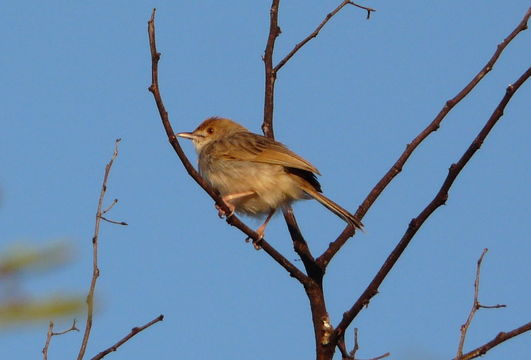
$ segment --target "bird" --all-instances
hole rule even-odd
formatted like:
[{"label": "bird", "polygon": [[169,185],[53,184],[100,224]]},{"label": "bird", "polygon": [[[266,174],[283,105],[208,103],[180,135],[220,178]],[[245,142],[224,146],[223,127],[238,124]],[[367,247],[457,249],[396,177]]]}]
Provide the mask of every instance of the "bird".
[{"label": "bird", "polygon": [[264,238],[265,229],[276,210],[291,205],[294,201],[313,198],[323,205],[336,215],[355,228],[363,230],[363,224],[352,214],[322,194],[322,189],[315,175],[321,175],[316,167],[281,143],[267,137],[251,132],[243,126],[227,118],[211,117],[202,122],[193,132],[179,132],[176,136],[191,140],[198,155],[198,167],[200,175],[217,191],[231,212],[227,214],[217,206],[220,216],[230,216],[235,212],[253,217],[265,217],[265,221],[256,231],[260,239]]}]

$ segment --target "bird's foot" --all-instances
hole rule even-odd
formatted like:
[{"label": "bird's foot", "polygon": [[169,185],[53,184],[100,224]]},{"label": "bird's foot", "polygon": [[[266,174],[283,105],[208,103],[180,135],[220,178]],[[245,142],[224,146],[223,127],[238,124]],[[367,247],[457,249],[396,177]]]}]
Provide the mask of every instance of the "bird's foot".
[{"label": "bird's foot", "polygon": [[232,217],[235,211],[235,207],[231,204],[226,202],[225,203],[231,212],[228,214],[217,204],[215,204],[215,207],[218,211],[218,217],[223,218],[227,218]]},{"label": "bird's foot", "polygon": [[245,242],[252,242],[253,246],[256,249],[254,250],[258,250],[262,249],[261,245],[260,245],[263,239],[263,234],[259,234],[260,237],[256,240],[250,237],[247,237],[245,240]]}]

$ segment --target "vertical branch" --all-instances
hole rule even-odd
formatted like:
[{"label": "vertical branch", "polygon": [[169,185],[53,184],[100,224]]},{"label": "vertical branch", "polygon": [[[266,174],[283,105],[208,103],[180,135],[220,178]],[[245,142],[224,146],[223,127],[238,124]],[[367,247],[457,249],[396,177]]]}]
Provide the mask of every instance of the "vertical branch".
[{"label": "vertical branch", "polygon": [[473,304],[467,319],[465,323],[460,327],[461,334],[457,352],[457,359],[461,359],[463,354],[463,350],[464,344],[468,329],[476,313],[479,308],[479,292],[480,274],[482,261],[488,250],[489,249],[485,248],[477,262],[476,269],[476,275],[474,283],[474,291]]},{"label": "vertical branch", "polygon": [[94,233],[92,239],[92,249],[93,261],[92,265],[93,269],[89,292],[87,296],[87,317],[85,329],[79,353],[77,357],[77,360],[83,359],[91,332],[94,308],[94,297],[96,285],[100,272],[98,265],[98,244],[100,225],[102,218],[104,197],[107,189],[107,183],[111,168],[118,154],[118,145],[121,139],[117,139],[115,142],[115,148],[111,159],[107,164],[105,168],[104,176],[96,214]]},{"label": "vertical branch", "polygon": [[468,330],[477,311],[481,308],[502,308],[507,306],[499,304],[492,306],[487,306],[480,304],[479,297],[480,274],[482,261],[488,250],[489,249],[485,248],[477,262],[476,269],[476,274],[474,284],[474,292],[473,303],[470,311],[466,321],[461,327],[460,332],[461,332],[459,344],[458,346],[456,359],[459,360],[463,359],[463,350],[464,344]]},{"label": "vertical branch", "polygon": [[265,69],[265,87],[264,110],[264,117],[262,126],[262,130],[265,136],[272,138],[274,138],[273,123],[274,97],[274,89],[276,77],[276,71],[273,67],[273,59],[275,42],[281,31],[278,25],[278,11],[280,0],[272,0],[272,4],[270,10],[270,26],[268,38],[265,51],[263,58]]}]

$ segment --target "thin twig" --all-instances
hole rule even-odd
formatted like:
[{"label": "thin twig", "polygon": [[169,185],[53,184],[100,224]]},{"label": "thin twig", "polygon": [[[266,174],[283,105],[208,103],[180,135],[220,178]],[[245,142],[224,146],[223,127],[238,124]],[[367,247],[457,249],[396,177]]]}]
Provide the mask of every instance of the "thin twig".
[{"label": "thin twig", "polygon": [[132,328],[129,334],[128,334],[116,343],[110,347],[102,351],[92,358],[90,360],[97,360],[101,359],[110,353],[115,351],[122,345],[139,333],[144,330],[158,322],[162,321],[164,319],[164,315],[159,315],[159,316],[142,326]]},{"label": "thin twig", "polygon": [[367,10],[368,14],[367,19],[369,18],[371,12],[377,11],[375,9],[369,8],[354,3],[351,1],[345,0],[334,9],[334,10],[327,14],[320,24],[316,28],[315,30],[300,42],[296,44],[294,48],[274,67],[273,71],[276,73],[305,45],[312,39],[316,37],[329,20],[338,13],[341,9],[347,5],[351,5]]},{"label": "thin twig", "polygon": [[[467,96],[492,68],[504,50],[515,37],[521,32],[527,29],[527,23],[531,14],[531,8],[529,8],[522,20],[510,34],[497,46],[496,50],[490,59],[466,86],[454,97],[446,102],[440,111],[431,123],[412,140],[398,159],[393,165],[374,187],[367,196],[356,212],[356,217],[361,220],[383,191],[397,175],[401,172],[403,167],[413,152],[429,135],[437,130],[443,120],[454,107],[456,105]],[[330,243],[329,248],[316,260],[321,264],[325,266],[329,263],[332,258],[353,234],[355,229],[351,226],[347,226],[334,242]]]},{"label": "thin twig", "polygon": [[[379,360],[387,357],[390,356],[390,352],[388,352],[384,354],[373,358],[367,359],[362,359],[365,360]],[[355,359],[358,360],[363,360],[361,359]]]},{"label": "thin twig", "polygon": [[264,107],[264,117],[262,125],[262,131],[266,137],[274,138],[273,121],[274,97],[275,83],[278,71],[303,47],[312,39],[316,37],[329,20],[338,13],[341,9],[347,5],[352,5],[367,11],[367,19],[370,19],[370,13],[377,10],[346,0],[342,1],[336,8],[326,15],[322,22],[317,26],[315,30],[300,42],[296,44],[292,50],[282,59],[281,59],[277,65],[273,66],[273,58],[276,39],[280,34],[281,30],[278,24],[278,12],[280,0],[272,0],[270,11],[270,24],[268,38],[263,58],[265,69],[265,84]]},{"label": "thin twig", "polygon": [[42,350],[44,360],[47,360],[48,356],[48,351],[52,337],[62,335],[72,331],[79,331],[79,330],[76,326],[76,321],[74,318],[73,323],[73,324],[69,329],[59,332],[53,332],[54,323],[50,320],[45,345]]},{"label": "thin twig", "polygon": [[353,360],[354,358],[354,356],[350,353],[347,351],[345,343],[344,335],[343,333],[341,337],[337,342],[337,346],[340,351],[342,358],[342,360]]},{"label": "thin twig", "polygon": [[[156,46],[155,27],[155,15],[156,9],[153,9],[152,15],[148,23],[148,32],[151,56],[152,72],[152,82],[148,90],[153,94],[162,123],[168,137],[170,143],[188,173],[205,191],[225,213],[230,213],[231,211],[222,199],[214,190],[200,175],[195,169],[183,151],[176,137],[169,120],[169,116],[164,106],[158,83],[158,63],[160,59],[160,54],[157,50]],[[238,228],[250,238],[259,242],[260,247],[279,264],[287,270],[289,274],[303,284],[309,283],[308,277],[268,243],[264,239],[260,239],[258,234],[243,223],[238,217],[233,215],[225,219],[227,223]]]},{"label": "thin twig", "polygon": [[103,210],[102,214],[106,214],[108,212],[118,203],[118,199],[115,198],[111,204],[104,210]]},{"label": "thin twig", "polygon": [[115,142],[115,146],[113,154],[110,160],[107,164],[105,168],[104,176],[97,209],[94,232],[92,239],[93,253],[92,251],[93,259],[93,269],[89,292],[87,296],[87,318],[83,338],[77,360],[83,359],[91,332],[94,308],[94,296],[98,276],[99,278],[100,271],[98,267],[98,244],[100,225],[102,218],[102,210],[104,198],[107,188],[107,183],[111,168],[118,154],[118,145],[121,139],[117,139]]},{"label": "thin twig", "polygon": [[491,349],[500,344],[514,337],[522,334],[528,331],[531,331],[531,322],[529,322],[519,327],[507,332],[501,332],[494,338],[490,341],[479,347],[463,355],[460,360],[468,360],[476,358],[481,356],[487,353]]},{"label": "thin twig", "polygon": [[480,304],[479,297],[480,273],[481,269],[481,265],[484,257],[489,249],[485,248],[477,262],[476,269],[476,274],[474,284],[474,294],[472,307],[467,318],[466,322],[461,326],[460,333],[461,333],[457,353],[456,359],[462,359],[463,355],[463,350],[464,344],[468,330],[477,311],[481,308],[499,308],[506,307],[506,305],[502,305],[486,306]]},{"label": "thin twig", "polygon": [[490,132],[495,124],[501,117],[506,106],[520,87],[531,75],[531,68],[528,68],[514,83],[507,88],[504,96],[484,126],[457,163],[452,164],[449,169],[449,173],[435,197],[433,199],[416,218],[412,219],[407,229],[399,243],[395,247],[371,282],[362,294],[350,309],[344,313],[342,319],[336,328],[336,339],[341,335],[364,306],[368,305],[370,299],[378,293],[378,288],[391,270],[418,230],[422,225],[438,207],[444,204],[448,197],[448,192],[458,175],[479,148]]},{"label": "thin twig", "polygon": [[121,221],[116,221],[105,218],[107,217],[101,216],[101,219],[107,222],[118,225],[126,226],[129,225],[125,222]]},{"label": "thin twig", "polygon": [[460,339],[457,351],[457,359],[461,359],[463,353],[463,349],[466,336],[470,325],[476,313],[479,308],[479,294],[480,274],[482,261],[488,250],[489,249],[485,248],[477,262],[476,267],[476,275],[474,283],[474,289],[473,304],[466,321],[460,328]]},{"label": "thin twig", "polygon": [[367,15],[366,19],[369,20],[370,18],[371,12],[375,12],[376,10],[371,8],[360,5],[351,1],[349,1],[349,5],[350,4],[356,7],[363,9],[367,11]]},{"label": "thin twig", "polygon": [[[357,358],[356,357],[356,353],[359,349],[358,336],[358,330],[356,327],[354,330],[354,343],[353,350],[347,353],[344,337],[344,332],[338,341],[337,345],[342,355],[342,360],[362,360]],[[385,353],[385,354],[365,360],[378,360],[390,356],[389,352]]]},{"label": "thin twig", "polygon": [[354,331],[354,345],[352,350],[350,353],[351,357],[355,359],[356,352],[357,352],[359,348],[358,337],[358,328],[355,328]]}]

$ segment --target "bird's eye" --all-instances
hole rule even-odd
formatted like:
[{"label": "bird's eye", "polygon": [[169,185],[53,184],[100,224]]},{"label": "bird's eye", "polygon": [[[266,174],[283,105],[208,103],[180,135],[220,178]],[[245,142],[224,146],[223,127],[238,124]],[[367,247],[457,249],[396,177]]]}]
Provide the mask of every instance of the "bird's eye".
[{"label": "bird's eye", "polygon": [[214,132],[214,128],[210,127],[207,129],[207,133],[209,134],[213,134]]}]

